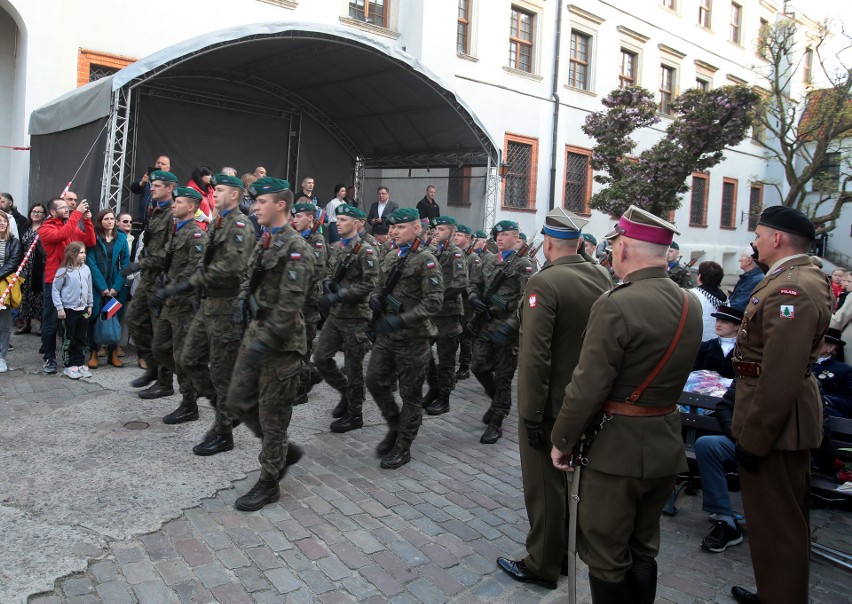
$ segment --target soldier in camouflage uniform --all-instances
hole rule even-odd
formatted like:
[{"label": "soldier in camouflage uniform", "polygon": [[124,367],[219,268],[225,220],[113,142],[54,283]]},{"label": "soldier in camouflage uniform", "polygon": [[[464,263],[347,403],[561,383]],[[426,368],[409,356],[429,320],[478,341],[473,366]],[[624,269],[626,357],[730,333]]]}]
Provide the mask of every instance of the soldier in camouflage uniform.
[{"label": "soldier in camouflage uniform", "polygon": [[153,340],[153,354],[159,366],[168,370],[169,382],[158,381],[138,394],[142,398],[156,398],[173,394],[171,372],[176,373],[182,399],[178,409],[162,418],[165,424],[177,424],[198,419],[197,393],[185,371],[175,362],[180,355],[182,344],[195,313],[195,297],[191,287],[185,287],[203,256],[207,243],[207,235],[193,219],[202,199],[200,192],[188,187],[178,187],[175,191],[175,199],[173,203],[174,232],[167,246],[163,277],[160,283],[166,286],[158,289],[149,298],[149,304],[158,318],[155,326]]},{"label": "soldier in camouflage uniform", "polygon": [[[467,288],[462,294],[463,315],[461,323],[462,331],[459,337],[459,350],[458,361],[459,365],[456,375],[458,381],[470,378],[470,366],[472,355],[472,346],[473,338],[466,326],[473,316],[473,309],[469,302]],[[480,257],[474,250],[476,241],[473,237],[470,227],[463,225],[459,225],[454,236],[454,244],[464,253],[468,282],[473,271],[477,269],[480,262]]]},{"label": "soldier in camouflage uniform", "polygon": [[[382,457],[381,468],[396,469],[410,461],[410,449],[422,421],[423,409],[421,402],[422,388],[429,356],[430,344],[437,332],[432,318],[439,312],[443,298],[443,278],[438,262],[432,254],[419,248],[418,236],[420,232],[419,212],[414,208],[398,208],[389,216],[391,235],[399,248],[394,252],[388,252],[382,260],[377,285],[370,298],[370,307],[374,313],[371,323],[376,336],[367,371],[367,386],[389,427],[389,432],[376,449],[378,455]],[[397,379],[403,404],[401,411],[395,402],[392,389]],[[386,291],[388,279],[402,267],[401,277],[390,291]]]},{"label": "soldier in camouflage uniform", "polygon": [[290,225],[290,202],[292,195],[287,181],[265,176],[251,184],[248,192],[256,198],[256,215],[259,223],[268,229],[254,249],[250,261],[251,273],[240,292],[240,305],[251,318],[242,340],[227,396],[228,406],[262,442],[259,458],[261,469],[259,480],[249,492],[236,500],[235,508],[245,511],[255,511],[280,498],[279,481],[284,475],[287,465],[295,462],[290,451],[287,434],[306,350],[305,331],[302,310],[314,278],[313,252],[307,243]]},{"label": "soldier in camouflage uniform", "polygon": [[[358,235],[366,220],[366,212],[347,204],[341,204],[336,209],[339,241],[330,246],[330,256],[323,285],[324,294],[319,303],[319,308],[327,317],[314,352],[313,359],[324,380],[341,394],[340,402],[331,413],[336,420],[329,426],[333,432],[342,433],[363,427],[362,410],[365,394],[363,360],[370,346],[366,331],[370,314],[368,299],[375,286],[378,275],[379,260],[374,248]],[[342,346],[344,353],[344,372],[339,369],[333,357]]]},{"label": "soldier in camouflage uniform", "polygon": [[152,352],[152,338],[155,324],[157,320],[148,304],[148,298],[157,289],[156,280],[162,271],[166,253],[166,247],[173,230],[172,203],[173,193],[178,181],[177,177],[169,171],[157,170],[150,173],[150,184],[153,207],[147,222],[147,226],[142,235],[143,249],[140,260],[129,263],[122,271],[124,277],[141,270],[139,284],[129,307],[127,320],[129,333],[136,347],[138,356],[147,366],[143,375],[130,382],[131,387],[140,388],[147,386],[154,380],[172,386],[173,373],[164,367],[158,368]]},{"label": "soldier in camouflage uniform", "polygon": [[[501,425],[511,406],[511,384],[517,365],[519,323],[517,313],[517,308],[533,268],[529,258],[517,254],[515,249],[519,236],[519,228],[516,222],[505,220],[496,224],[492,232],[496,236],[497,253],[486,257],[472,277],[468,290],[469,299],[477,314],[474,318],[479,328],[473,347],[472,371],[492,400],[492,404],[482,419],[488,426],[479,441],[484,444],[494,444],[502,435]],[[492,294],[493,285],[500,272],[506,270],[506,278]]]},{"label": "soldier in camouflage uniform", "polygon": [[459,337],[462,331],[461,319],[463,311],[462,302],[462,292],[466,293],[468,283],[467,268],[463,253],[453,242],[453,236],[458,224],[454,217],[448,216],[438,216],[434,221],[436,232],[436,256],[442,269],[444,290],[442,307],[434,319],[438,332],[435,341],[438,359],[437,366],[430,349],[429,369],[427,375],[428,391],[422,402],[426,413],[430,415],[439,415],[449,411],[449,398],[457,382],[455,371],[456,354],[459,344]]},{"label": "soldier in camouflage uniform", "polygon": [[319,372],[310,361],[313,345],[317,332],[317,326],[320,320],[320,315],[317,304],[322,294],[321,282],[324,275],[328,257],[328,248],[324,237],[318,230],[319,224],[316,220],[317,208],[314,203],[306,202],[302,198],[293,205],[292,227],[306,240],[312,251],[316,268],[314,279],[309,290],[303,310],[306,336],[306,343],[305,370],[300,382],[299,390],[294,404],[298,405],[307,402],[309,392],[313,385],[322,381]]},{"label": "soldier in camouflage uniform", "polygon": [[666,255],[668,276],[681,287],[687,289],[694,287],[694,281],[689,267],[683,265],[680,261],[679,243],[673,241],[670,246]]},{"label": "soldier in camouflage uniform", "polygon": [[232,427],[235,418],[228,407],[226,399],[232,370],[236,360],[242,334],[241,317],[237,311],[240,286],[248,276],[248,262],[255,245],[255,238],[252,223],[239,208],[244,186],[241,180],[232,176],[216,174],[210,182],[215,186],[213,195],[218,215],[208,231],[209,243],[203,259],[190,279],[201,300],[201,306],[193,319],[183,345],[179,362],[199,394],[209,399],[215,410],[215,422],[202,441],[192,449],[195,454],[207,456],[233,449]]}]

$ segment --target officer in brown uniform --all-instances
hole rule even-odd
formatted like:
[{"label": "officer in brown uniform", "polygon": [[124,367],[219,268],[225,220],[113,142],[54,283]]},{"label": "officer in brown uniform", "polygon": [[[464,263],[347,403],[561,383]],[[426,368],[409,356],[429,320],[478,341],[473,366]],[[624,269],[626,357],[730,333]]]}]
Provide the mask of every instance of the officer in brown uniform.
[{"label": "officer in brown uniform", "polygon": [[572,456],[586,433],[579,455],[583,468],[579,486],[578,552],[588,568],[593,603],[653,603],[656,591],[656,556],[659,549],[659,519],[679,472],[687,470],[681,434],[681,423],[676,404],[696,357],[702,334],[702,311],[698,300],[676,285],[666,274],[665,253],[675,231],[675,226],[632,205],[607,237],[612,243],[613,266],[624,283],[600,297],[593,305],[578,365],[573,373],[551,435],[553,464],[558,470],[573,471]]},{"label": "officer in brown uniform", "polygon": [[801,211],[774,205],[763,211],[756,227],[754,245],[760,261],[771,267],[765,277],[752,291],[737,338],[734,355],[734,368],[738,379],[732,429],[740,469],[739,473],[757,591],[756,595],[738,586],[731,589],[738,602],[807,603],[810,546],[809,513],[810,449],[819,448],[822,435],[822,406],[817,381],[811,374],[810,366],[817,358],[830,320],[833,303],[828,277],[811,263],[806,253],[815,237],[815,227]]},{"label": "officer in brown uniform", "polygon": [[[462,294],[463,315],[462,320],[462,332],[459,337],[458,369],[455,376],[459,380],[469,379],[470,375],[470,365],[472,357],[472,350],[473,338],[466,326],[473,316],[473,309],[469,302],[467,289]],[[480,257],[474,250],[475,244],[470,227],[459,224],[454,235],[454,243],[463,253],[465,260],[468,283],[473,272],[478,269],[480,262]]]},{"label": "officer in brown uniform", "polygon": [[585,261],[577,252],[577,244],[588,221],[557,207],[548,213],[543,230],[543,252],[548,263],[528,281],[520,307],[521,321],[518,379],[519,446],[525,499],[530,525],[526,543],[527,557],[520,560],[498,559],[498,565],[514,579],[524,582],[533,582],[554,589],[563,565],[567,543],[567,482],[565,472],[555,469],[552,464],[550,434],[564,397],[564,393],[580,355],[582,339],[593,303],[610,288],[610,279],[595,264]]}]

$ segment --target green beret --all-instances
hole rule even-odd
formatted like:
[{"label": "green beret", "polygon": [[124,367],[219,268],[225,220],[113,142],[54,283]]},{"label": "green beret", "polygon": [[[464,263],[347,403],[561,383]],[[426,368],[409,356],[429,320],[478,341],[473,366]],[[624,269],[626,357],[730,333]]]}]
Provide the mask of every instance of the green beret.
[{"label": "green beret", "polygon": [[302,202],[300,203],[296,203],[293,205],[292,212],[294,214],[301,212],[309,212],[315,215],[317,208],[315,204],[306,202]]},{"label": "green beret", "polygon": [[525,233],[521,232],[519,232],[519,235],[520,239],[526,242],[527,240],[527,236]]},{"label": "green beret", "polygon": [[515,231],[520,231],[519,226],[516,222],[508,220],[503,220],[494,225],[492,229],[492,235],[496,236],[496,234],[501,232],[514,230]]},{"label": "green beret", "polygon": [[400,224],[409,222],[420,221],[419,211],[415,208],[398,208],[392,212],[388,219],[389,224]]},{"label": "green beret", "polygon": [[337,216],[344,215],[355,219],[362,220],[366,220],[367,216],[365,212],[356,207],[344,203],[337,206],[335,210]]},{"label": "green beret", "polygon": [[255,197],[266,194],[279,192],[285,190],[290,189],[290,183],[286,180],[266,176],[255,181],[249,186],[248,191],[251,197]]},{"label": "green beret", "polygon": [[244,183],[240,179],[235,176],[228,175],[224,174],[215,174],[211,179],[211,183],[214,187],[219,184],[237,188],[244,189],[245,187]]},{"label": "green beret", "polygon": [[176,187],[173,192],[173,198],[183,197],[190,198],[198,202],[202,202],[202,196],[200,192],[193,188],[189,187]]},{"label": "green beret", "polygon": [[598,243],[595,237],[592,235],[588,233],[584,233],[582,236],[585,242],[589,242],[596,246]]},{"label": "green beret", "polygon": [[464,234],[471,235],[472,233],[471,229],[469,226],[462,224],[458,224],[457,228],[457,232],[459,232]]},{"label": "green beret", "polygon": [[458,224],[457,220],[454,217],[446,215],[436,217],[433,221],[433,226],[442,225],[457,226]]},{"label": "green beret", "polygon": [[669,246],[670,249],[680,250],[678,243],[674,241],[673,240]]},{"label": "green beret", "polygon": [[156,170],[151,172],[149,176],[149,182],[160,180],[165,182],[178,183],[178,178],[172,173],[168,171],[160,170]]},{"label": "green beret", "polygon": [[473,232],[472,236],[477,239],[487,239],[488,236],[485,231],[480,230],[476,230],[478,231]]}]

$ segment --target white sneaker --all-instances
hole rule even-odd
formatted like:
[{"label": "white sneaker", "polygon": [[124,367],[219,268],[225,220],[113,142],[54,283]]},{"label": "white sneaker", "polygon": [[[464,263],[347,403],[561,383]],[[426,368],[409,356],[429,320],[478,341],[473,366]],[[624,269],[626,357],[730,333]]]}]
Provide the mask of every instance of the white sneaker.
[{"label": "white sneaker", "polygon": [[81,376],[79,372],[77,367],[67,367],[63,370],[63,374],[69,378],[75,380],[80,379]]},{"label": "white sneaker", "polygon": [[7,363],[5,359],[0,359],[0,373],[8,372],[8,368]]},{"label": "white sneaker", "polygon": [[84,378],[88,378],[92,377],[92,373],[86,365],[84,365],[77,368],[80,375],[80,376]]}]

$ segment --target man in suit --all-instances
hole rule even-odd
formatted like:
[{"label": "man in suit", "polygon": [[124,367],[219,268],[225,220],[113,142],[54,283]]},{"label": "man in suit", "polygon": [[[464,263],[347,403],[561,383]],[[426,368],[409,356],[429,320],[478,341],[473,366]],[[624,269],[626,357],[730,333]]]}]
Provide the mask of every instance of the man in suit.
[{"label": "man in suit", "polygon": [[519,443],[525,502],[530,524],[526,542],[527,556],[519,561],[498,557],[497,564],[516,581],[537,583],[553,590],[561,572],[567,544],[567,482],[565,473],[554,468],[550,458],[552,444],[549,439],[564,393],[580,355],[582,339],[592,305],[598,297],[610,288],[610,277],[593,262],[587,262],[577,252],[581,230],[589,221],[557,207],[548,213],[543,230],[543,252],[548,263],[528,281],[520,309],[521,321],[518,384]]},{"label": "man in suit", "polygon": [[383,185],[377,188],[378,200],[372,204],[368,213],[367,222],[371,228],[380,223],[387,224],[387,219],[393,211],[399,207],[396,202],[390,201],[389,196],[389,188]]},{"label": "man in suit", "polygon": [[703,325],[701,304],[667,276],[665,255],[676,229],[674,225],[632,205],[606,237],[612,244],[613,269],[623,283],[599,298],[592,307],[579,361],[572,375],[551,434],[553,466],[560,470],[573,473],[575,460],[584,467],[579,486],[578,530],[577,541],[580,558],[588,565],[592,603],[619,603],[653,604],[656,592],[657,576],[656,558],[660,541],[660,515],[674,487],[677,474],[687,469],[676,403],[692,367],[701,339]]},{"label": "man in suit", "polygon": [[693,366],[693,371],[702,370],[709,370],[714,371],[725,378],[734,378],[734,372],[732,363],[735,341],[743,316],[742,312],[727,306],[719,306],[716,312],[710,315],[716,319],[715,331],[718,337],[702,342],[698,355]]},{"label": "man in suit", "polygon": [[801,211],[783,206],[772,206],[763,211],[756,227],[754,244],[759,260],[770,266],[768,273],[752,292],[737,339],[734,366],[738,380],[732,430],[735,441],[745,515],[748,522],[751,554],[757,586],[757,595],[735,585],[731,593],[738,602],[807,602],[810,540],[808,499],[810,475],[810,450],[819,447],[822,435],[822,408],[817,381],[812,377],[811,365],[818,358],[829,322],[833,303],[828,277],[812,264],[806,253],[815,237],[815,226]]}]

